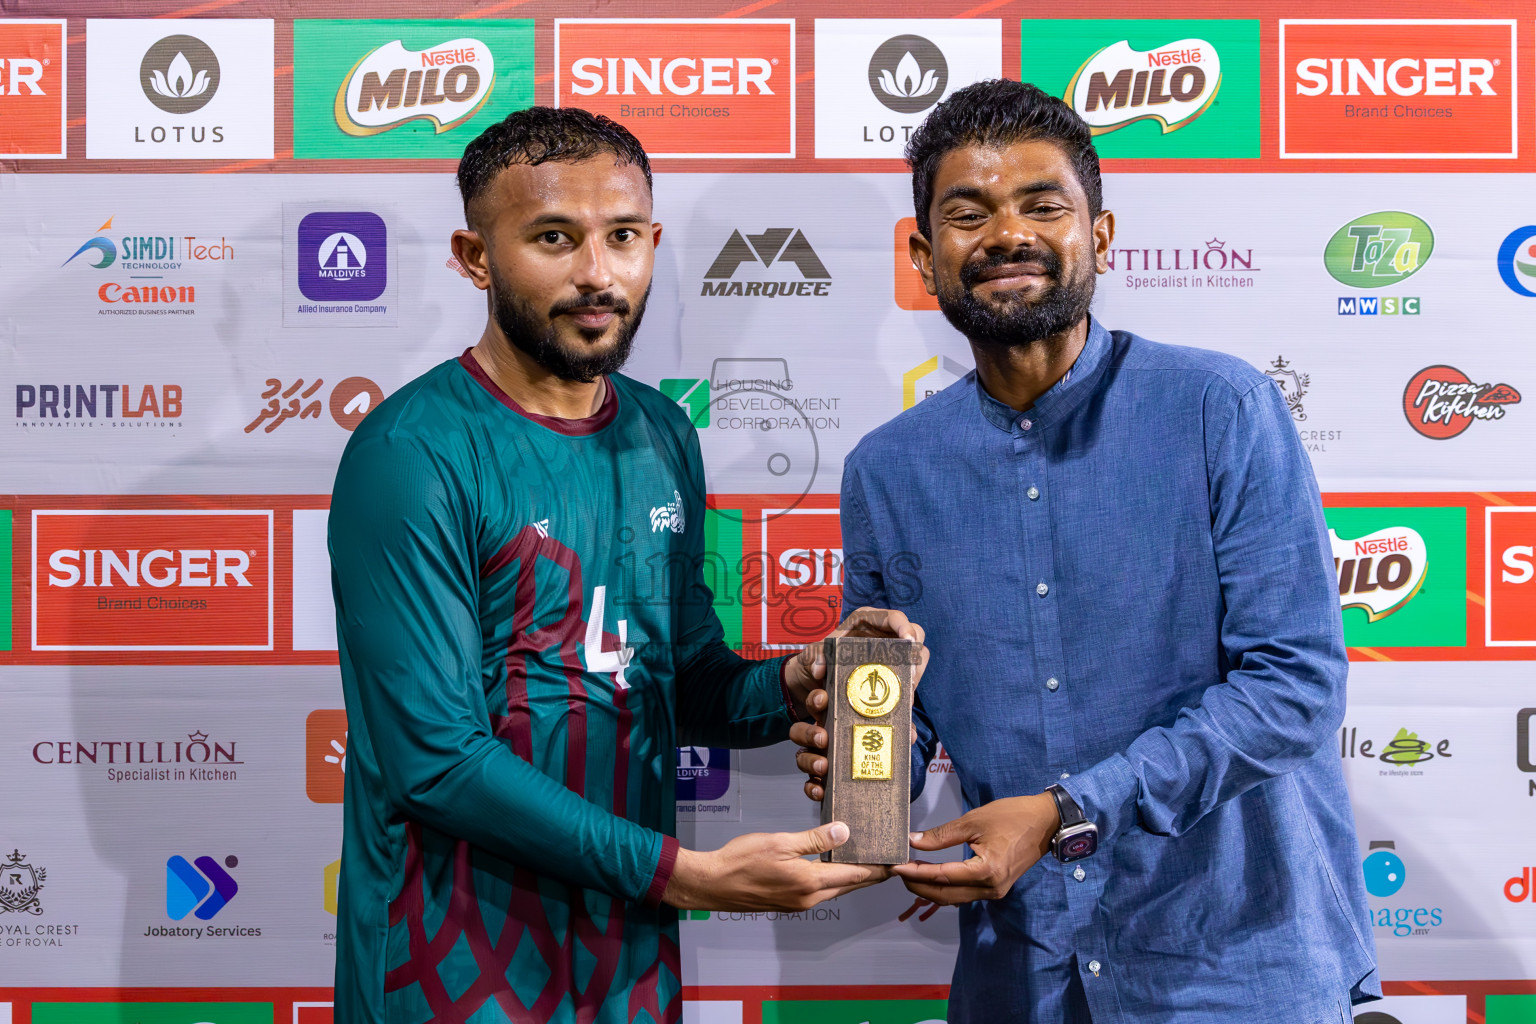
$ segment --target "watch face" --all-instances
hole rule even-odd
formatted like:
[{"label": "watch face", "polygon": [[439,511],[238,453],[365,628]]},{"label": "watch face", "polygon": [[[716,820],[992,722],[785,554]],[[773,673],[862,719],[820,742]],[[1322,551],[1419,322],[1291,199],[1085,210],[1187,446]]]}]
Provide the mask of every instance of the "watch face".
[{"label": "watch face", "polygon": [[1097,830],[1091,824],[1078,830],[1066,831],[1055,839],[1055,853],[1058,859],[1064,863],[1083,859],[1093,854],[1097,847]]}]

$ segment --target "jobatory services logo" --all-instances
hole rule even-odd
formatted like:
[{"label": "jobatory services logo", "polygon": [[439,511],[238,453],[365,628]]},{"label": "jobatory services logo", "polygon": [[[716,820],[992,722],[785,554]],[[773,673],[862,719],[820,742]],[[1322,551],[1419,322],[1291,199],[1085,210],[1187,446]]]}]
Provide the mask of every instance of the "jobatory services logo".
[{"label": "jobatory services logo", "polygon": [[1528,225],[1515,229],[1503,240],[1497,254],[1497,265],[1501,279],[1510,290],[1523,297],[1536,297],[1536,225]]},{"label": "jobatory services logo", "polygon": [[[746,234],[734,228],[705,273],[700,294],[706,297],[758,297],[767,298],[824,297],[830,294],[832,275],[800,228],[769,228],[758,234]],[[737,276],[744,266],[751,268],[748,272]],[[793,266],[797,273],[787,274],[789,266]],[[751,270],[760,270],[753,280]]]},{"label": "jobatory services logo", "polygon": [[63,158],[66,154],[66,100],[67,64],[66,21],[61,19],[0,19],[0,158]]},{"label": "jobatory services logo", "polygon": [[223,864],[208,856],[198,856],[190,863],[181,855],[174,855],[166,861],[166,913],[172,920],[181,921],[191,914],[198,920],[207,921],[215,917],[238,893],[240,887],[230,872],[238,866],[238,859],[232,855],[225,858]]},{"label": "jobatory services logo", "polygon": [[487,126],[533,104],[534,22],[530,19],[300,20],[294,22],[294,154],[296,158],[459,158],[466,145]]},{"label": "jobatory services logo", "polygon": [[1420,370],[1408,381],[1403,394],[1403,408],[1408,424],[1420,435],[1435,440],[1445,440],[1462,435],[1475,420],[1493,422],[1504,419],[1510,406],[1521,403],[1521,394],[1513,386],[1503,383],[1475,382],[1458,368],[1438,363]]},{"label": "jobatory services logo", "polygon": [[339,803],[343,801],[348,730],[346,710],[321,709],[312,712],[307,716],[305,726],[305,760],[306,794],[312,803]]},{"label": "jobatory services logo", "polygon": [[32,513],[32,649],[39,651],[203,651],[226,650],[269,651],[273,649],[273,512],[266,510],[38,510]]},{"label": "jobatory services logo", "polygon": [[99,772],[102,778],[113,784],[176,783],[196,784],[238,782],[238,770],[247,763],[238,753],[238,740],[214,737],[199,729],[183,734],[184,738],[85,740],[46,739],[31,744],[31,757],[34,763],[52,769]]},{"label": "jobatory services logo", "polygon": [[[1408,883],[1409,877],[1404,861],[1397,851],[1395,841],[1371,841],[1362,865],[1367,891],[1374,899],[1385,900],[1398,896]],[[1370,907],[1372,923],[1378,937],[1404,938],[1429,935],[1444,923],[1445,915],[1441,908],[1415,905],[1379,906],[1373,902]]]},{"label": "jobatory services logo", "polygon": [[1001,21],[984,19],[817,19],[815,25],[816,67],[816,157],[901,159],[907,141],[930,110],[954,91],[976,81],[1001,77]]},{"label": "jobatory services logo", "polygon": [[1325,507],[1335,562],[1346,644],[1361,647],[1458,647],[1466,645],[1466,599],[1467,541],[1466,509],[1460,507]]},{"label": "jobatory services logo", "polygon": [[795,36],[793,19],[556,19],[554,25],[554,90],[556,106],[576,106],[616,119],[636,134],[652,158],[792,158],[795,154]]},{"label": "jobatory services logo", "polygon": [[1216,237],[1191,245],[1144,247],[1113,247],[1106,253],[1109,270],[1124,274],[1123,283],[1128,290],[1167,289],[1209,289],[1213,290],[1250,289],[1257,286],[1256,274],[1262,271],[1251,248]]},{"label": "jobatory services logo", "polygon": [[88,19],[86,23],[87,58],[87,157],[94,159],[271,159],[274,145],[274,22],[268,19]]},{"label": "jobatory services logo", "polygon": [[1486,543],[1485,583],[1487,604],[1485,610],[1485,641],[1488,646],[1525,647],[1536,646],[1536,507],[1490,506],[1485,509]]},{"label": "jobatory services logo", "polygon": [[46,883],[47,873],[45,867],[32,865],[19,850],[13,850],[9,857],[0,862],[0,914],[14,913],[37,916],[43,913],[40,893]]},{"label": "jobatory services logo", "polygon": [[1515,20],[1436,19],[1390,20],[1351,19],[1279,20],[1280,103],[1279,144],[1281,158],[1346,159],[1514,158],[1518,151]]},{"label": "jobatory services logo", "polygon": [[73,428],[80,429],[113,429],[156,428],[173,430],[180,426],[184,408],[184,387],[179,384],[53,382],[14,384],[15,427],[29,430]]},{"label": "jobatory services logo", "polygon": [[1091,127],[1101,157],[1255,158],[1259,156],[1259,22],[1255,20],[1025,20],[1021,22],[1021,78],[1067,101]]}]

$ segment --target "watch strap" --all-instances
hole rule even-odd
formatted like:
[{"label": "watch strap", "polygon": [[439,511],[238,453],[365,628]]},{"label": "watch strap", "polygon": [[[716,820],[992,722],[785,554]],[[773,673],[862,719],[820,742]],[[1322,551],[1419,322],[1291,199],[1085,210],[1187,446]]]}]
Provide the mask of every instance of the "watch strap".
[{"label": "watch strap", "polygon": [[1084,823],[1086,819],[1079,805],[1065,789],[1058,784],[1053,784],[1045,790],[1051,794],[1056,804],[1062,829]]}]

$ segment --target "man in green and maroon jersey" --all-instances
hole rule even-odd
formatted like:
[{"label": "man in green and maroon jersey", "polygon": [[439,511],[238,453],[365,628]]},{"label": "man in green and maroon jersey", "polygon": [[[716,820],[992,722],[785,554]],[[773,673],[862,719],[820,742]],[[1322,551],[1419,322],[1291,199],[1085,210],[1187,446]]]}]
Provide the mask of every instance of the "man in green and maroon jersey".
[{"label": "man in green and maroon jersey", "polygon": [[[458,175],[469,229],[454,232],[452,248],[475,286],[488,291],[489,320],[478,345],[403,387],[362,422],[345,451],[334,488],[329,537],[349,735],[336,980],[337,1024],[487,1024],[498,1021],[671,1024],[682,1016],[676,908],[744,909],[799,908],[885,878],[889,870],[802,860],[847,838],[840,822],[801,834],[743,836],[709,853],[678,848],[675,832],[675,748],[680,744],[746,748],[781,741],[825,670],[808,651],[791,659],[747,662],[727,649],[703,574],[704,481],[698,439],[685,413],[655,390],[619,375],[643,312],[662,226],[653,222],[649,163],[637,140],[618,124],[576,109],[536,108],[512,114],[467,147]],[[901,614],[861,609],[840,630],[922,637]]]}]

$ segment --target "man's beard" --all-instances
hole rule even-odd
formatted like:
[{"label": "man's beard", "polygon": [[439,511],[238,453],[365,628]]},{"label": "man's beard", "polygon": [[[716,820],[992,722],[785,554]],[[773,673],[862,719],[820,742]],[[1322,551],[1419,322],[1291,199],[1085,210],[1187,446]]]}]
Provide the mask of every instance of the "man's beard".
[{"label": "man's beard", "polygon": [[[971,342],[994,350],[1029,345],[1066,331],[1088,315],[1094,292],[1095,283],[1092,265],[1081,268],[1072,281],[1064,281],[1061,275],[1062,265],[1060,258],[1048,249],[1025,248],[1008,253],[994,253],[984,259],[967,263],[960,271],[962,289],[955,293],[940,285],[937,298],[945,318]],[[1000,293],[1000,308],[977,297],[973,290],[982,272],[992,268],[1027,262],[1036,264],[1056,282],[1041,298],[1027,303],[1016,293]]]},{"label": "man's beard", "polygon": [[[502,332],[513,345],[550,373],[567,381],[590,383],[600,376],[617,372],[627,361],[648,300],[649,288],[632,310],[629,301],[611,292],[569,298],[557,302],[544,317],[529,303],[514,294],[496,270],[492,268],[492,315]],[[607,329],[615,335],[607,350],[591,353],[571,348],[561,341],[554,322],[555,318],[572,310],[591,306],[610,307],[619,322]],[[583,336],[595,341],[603,333],[578,329]]]}]

